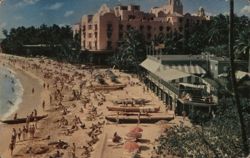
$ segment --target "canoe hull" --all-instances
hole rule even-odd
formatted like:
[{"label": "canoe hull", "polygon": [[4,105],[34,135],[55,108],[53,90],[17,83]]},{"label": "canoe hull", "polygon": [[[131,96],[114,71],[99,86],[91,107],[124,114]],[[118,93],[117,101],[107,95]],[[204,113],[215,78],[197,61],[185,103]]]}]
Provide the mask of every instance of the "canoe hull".
[{"label": "canoe hull", "polygon": [[112,85],[114,86],[108,85],[105,85],[101,86],[95,86],[91,88],[94,90],[121,90],[127,86],[125,85]]},{"label": "canoe hull", "polygon": [[[0,122],[7,124],[17,124],[26,123],[26,118],[19,118],[15,120],[3,120]],[[42,115],[44,116],[39,116],[37,117],[37,121],[41,120],[42,119],[47,117],[49,115]],[[33,122],[34,120],[34,118],[32,118],[31,117],[30,122]]]},{"label": "canoe hull", "polygon": [[[116,116],[106,116],[106,120],[113,122],[117,122],[118,121],[120,123],[138,123],[138,119],[135,115],[135,117],[127,116],[129,117],[125,116],[120,116],[119,115],[118,120]],[[162,120],[169,121],[170,121],[175,118],[172,116],[159,117],[153,116],[155,117],[150,117],[144,116],[146,117],[141,117],[140,119],[140,123],[155,123]]]},{"label": "canoe hull", "polygon": [[145,112],[152,113],[156,113],[160,111],[160,107],[119,107],[109,106],[106,108],[110,111],[114,111],[127,112]]}]

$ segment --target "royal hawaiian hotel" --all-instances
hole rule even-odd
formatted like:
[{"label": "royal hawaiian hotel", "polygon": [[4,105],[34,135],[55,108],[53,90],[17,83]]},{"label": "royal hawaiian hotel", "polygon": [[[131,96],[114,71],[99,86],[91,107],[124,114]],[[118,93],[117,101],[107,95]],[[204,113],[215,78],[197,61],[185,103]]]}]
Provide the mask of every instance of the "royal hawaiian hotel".
[{"label": "royal hawaiian hotel", "polygon": [[195,25],[198,25],[204,23],[210,19],[210,17],[206,15],[205,11],[202,7],[197,9],[197,13],[193,14],[183,12],[183,5],[181,0],[168,0],[166,5],[151,8],[149,12],[142,11],[139,5],[118,5],[113,8],[109,8],[106,4],[102,5],[96,13],[92,15],[84,15],[81,20],[81,22],[73,27],[73,32],[77,32],[81,30],[81,50],[87,50],[90,52],[97,53],[114,52],[118,46],[119,42],[122,38],[124,34],[130,29],[134,29],[140,31],[144,35],[145,39],[150,40],[157,36],[161,34],[166,34],[170,35],[176,33],[182,33],[185,31],[187,33],[191,32]]}]

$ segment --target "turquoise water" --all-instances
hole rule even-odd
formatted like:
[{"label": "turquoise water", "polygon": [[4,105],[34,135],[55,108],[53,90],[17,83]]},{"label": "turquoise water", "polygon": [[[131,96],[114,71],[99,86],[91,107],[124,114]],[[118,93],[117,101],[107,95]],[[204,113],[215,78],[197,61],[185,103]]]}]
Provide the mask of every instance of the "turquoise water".
[{"label": "turquoise water", "polygon": [[20,79],[17,79],[14,72],[7,68],[1,67],[0,68],[0,119],[4,119],[6,118],[15,112],[18,108],[18,104],[20,104],[22,100],[23,90],[23,88],[19,80]]}]

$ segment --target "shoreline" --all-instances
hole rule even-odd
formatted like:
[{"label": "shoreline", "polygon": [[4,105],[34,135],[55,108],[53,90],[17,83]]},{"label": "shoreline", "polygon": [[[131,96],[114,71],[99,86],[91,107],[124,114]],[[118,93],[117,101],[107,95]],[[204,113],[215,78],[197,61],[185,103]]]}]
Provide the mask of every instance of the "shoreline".
[{"label": "shoreline", "polygon": [[[18,118],[22,117],[26,117],[29,114],[35,109],[37,109],[39,116],[42,112],[41,104],[42,102],[42,96],[44,92],[42,85],[42,81],[37,77],[29,72],[23,70],[18,67],[14,67],[14,66],[8,64],[7,66],[5,67],[15,73],[14,74],[17,80],[19,80],[23,88],[23,96],[22,94],[21,99],[22,101],[17,105],[15,105],[17,109],[4,119],[9,119],[13,118],[14,114],[16,113],[18,114]],[[0,142],[6,142],[4,143],[0,143],[0,156],[6,158],[10,157],[10,153],[8,147],[10,141],[12,128],[16,128],[17,129],[22,127],[24,125],[12,125],[0,124],[0,131],[1,135]],[[33,86],[35,89],[35,93],[31,95],[31,90]],[[14,150],[19,150],[19,146],[16,146],[18,147]],[[0,63],[2,63],[6,62],[6,60],[2,60],[4,61]]]},{"label": "shoreline", "polygon": [[[11,116],[16,112],[18,111],[19,107],[19,106],[22,102],[23,101],[23,97],[24,91],[23,86],[15,71],[8,67],[0,67],[0,68],[9,72],[11,73],[8,75],[12,77],[11,78],[15,80],[15,88],[19,91],[16,91],[16,89],[15,90],[16,92],[15,93],[15,97],[16,97],[14,101],[12,99],[11,101],[13,104],[11,108],[9,108],[7,112],[2,114],[2,117],[1,115],[0,120],[5,120],[9,118]],[[1,122],[0,124],[1,126]]]}]

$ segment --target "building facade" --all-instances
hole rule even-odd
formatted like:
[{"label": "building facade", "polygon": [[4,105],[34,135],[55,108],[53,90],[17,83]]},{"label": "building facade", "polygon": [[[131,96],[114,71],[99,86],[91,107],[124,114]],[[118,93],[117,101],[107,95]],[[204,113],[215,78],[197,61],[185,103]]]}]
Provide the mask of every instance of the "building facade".
[{"label": "building facade", "polygon": [[182,34],[184,31],[191,31],[194,26],[205,22],[210,19],[205,14],[204,8],[200,8],[197,14],[193,15],[189,13],[183,14],[183,6],[180,0],[169,0],[167,6],[157,7],[152,8],[149,12],[141,11],[140,6],[136,5],[122,5],[116,6],[112,9],[106,5],[102,5],[98,12],[92,15],[84,15],[81,20],[81,46],[82,50],[88,50],[93,52],[104,51],[114,51],[118,46],[120,41],[124,35],[128,30],[133,29],[140,31],[144,35],[145,39],[150,40],[157,36],[161,34],[173,34],[177,32]]},{"label": "building facade", "polygon": [[[208,56],[206,53],[201,55],[148,55],[147,59],[141,63],[141,67],[145,69],[145,82],[148,87],[165,103],[169,109],[176,111],[177,114],[181,115],[182,111],[185,111],[189,114],[193,112],[198,109],[203,111],[210,112],[218,103],[219,91],[217,82],[214,80],[218,80],[220,76],[224,76],[228,72],[229,64],[229,59],[225,57],[226,58],[212,56]],[[247,66],[247,62],[240,61],[236,61],[236,69],[241,70]],[[250,74],[239,71],[235,76],[242,76],[238,78],[248,77]]]}]

